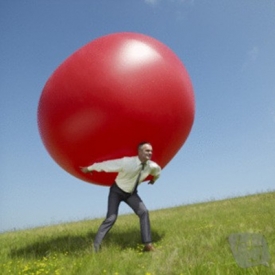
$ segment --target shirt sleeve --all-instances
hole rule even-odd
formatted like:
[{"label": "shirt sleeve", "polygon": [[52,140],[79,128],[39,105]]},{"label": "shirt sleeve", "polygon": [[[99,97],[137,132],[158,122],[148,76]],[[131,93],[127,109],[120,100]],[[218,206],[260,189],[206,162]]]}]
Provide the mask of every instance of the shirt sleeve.
[{"label": "shirt sleeve", "polygon": [[154,163],[152,163],[152,165],[150,175],[154,176],[153,177],[153,180],[151,181],[155,182],[160,176],[161,172],[161,168],[158,164]]},{"label": "shirt sleeve", "polygon": [[115,160],[111,160],[95,163],[87,167],[87,168],[89,171],[106,172],[119,172],[122,170],[123,164],[123,159],[113,159]]}]

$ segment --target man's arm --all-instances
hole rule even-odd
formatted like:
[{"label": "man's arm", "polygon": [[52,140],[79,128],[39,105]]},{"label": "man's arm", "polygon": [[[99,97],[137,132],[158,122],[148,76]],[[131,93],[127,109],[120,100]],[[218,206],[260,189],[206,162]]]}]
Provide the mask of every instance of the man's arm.
[{"label": "man's arm", "polygon": [[150,174],[151,175],[154,177],[147,183],[150,184],[154,184],[156,180],[160,177],[161,169],[161,167],[155,163],[155,164]]},{"label": "man's arm", "polygon": [[84,167],[80,167],[81,171],[84,173],[90,173],[93,171],[102,172],[100,171],[109,172],[118,172],[122,169],[123,159],[113,159],[115,160],[111,160],[95,163],[89,166]]},{"label": "man's arm", "polygon": [[89,170],[88,167],[80,167],[81,171],[86,174],[87,173],[88,173],[91,172],[89,173],[93,172]]}]

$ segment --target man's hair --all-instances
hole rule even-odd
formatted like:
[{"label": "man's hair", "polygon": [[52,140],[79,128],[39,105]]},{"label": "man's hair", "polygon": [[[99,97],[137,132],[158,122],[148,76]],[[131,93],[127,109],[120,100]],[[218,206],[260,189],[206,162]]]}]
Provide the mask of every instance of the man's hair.
[{"label": "man's hair", "polygon": [[148,144],[151,145],[151,143],[146,141],[142,141],[144,142],[140,142],[138,145],[137,149],[140,150],[141,148],[144,144]]}]

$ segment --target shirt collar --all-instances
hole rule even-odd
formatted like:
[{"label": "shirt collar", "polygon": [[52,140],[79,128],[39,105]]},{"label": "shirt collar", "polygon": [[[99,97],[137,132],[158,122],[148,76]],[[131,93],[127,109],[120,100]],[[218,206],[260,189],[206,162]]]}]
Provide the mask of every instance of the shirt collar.
[{"label": "shirt collar", "polygon": [[[136,160],[137,165],[141,165],[142,163],[137,155]],[[145,164],[145,166],[147,166],[149,162],[149,160],[147,160]]]}]

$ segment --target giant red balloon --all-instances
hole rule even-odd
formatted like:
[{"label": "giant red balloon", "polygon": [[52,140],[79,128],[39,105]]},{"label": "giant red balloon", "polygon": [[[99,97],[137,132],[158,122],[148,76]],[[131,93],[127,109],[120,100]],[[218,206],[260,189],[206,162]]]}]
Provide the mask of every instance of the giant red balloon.
[{"label": "giant red balloon", "polygon": [[169,162],[182,146],[186,140],[192,127],[195,110],[194,95],[191,81],[184,66],[177,56],[166,46],[152,37],[135,33],[116,33],[96,39],[81,48],[73,54],[58,67],[48,80],[41,94],[38,109],[38,127],[43,142],[51,157],[65,170],[78,178],[88,182],[108,186],[112,184],[116,175],[115,173],[95,172],[91,174],[83,174],[78,167],[106,160],[135,155],[137,151],[136,145],[142,141],[149,141],[153,146],[154,151],[153,158],[162,168]]}]

